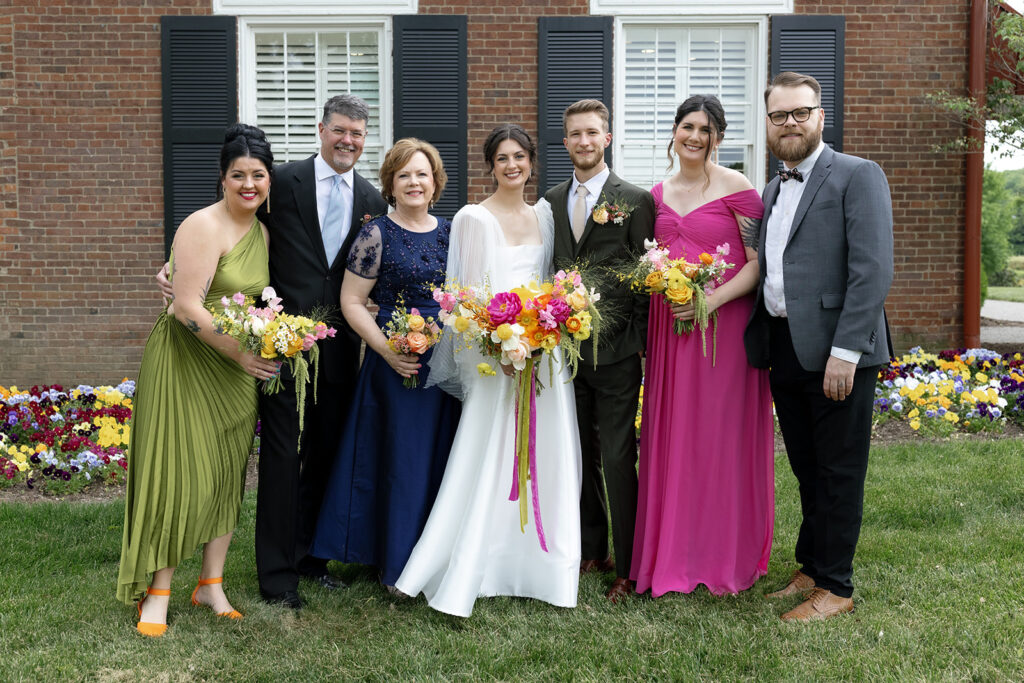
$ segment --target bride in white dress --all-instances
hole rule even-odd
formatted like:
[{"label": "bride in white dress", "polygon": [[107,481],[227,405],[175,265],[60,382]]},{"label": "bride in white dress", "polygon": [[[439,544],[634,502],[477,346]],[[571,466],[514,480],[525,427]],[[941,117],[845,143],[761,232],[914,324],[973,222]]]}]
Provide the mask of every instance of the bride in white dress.
[{"label": "bride in white dress", "polygon": [[[547,551],[542,550],[531,503],[525,533],[520,531],[518,502],[510,501],[514,455],[514,379],[499,372],[497,376],[480,376],[476,368],[483,358],[475,348],[466,349],[450,335],[434,349],[428,385],[436,383],[465,402],[440,489],[425,528],[395,586],[406,595],[424,594],[432,609],[467,618],[478,596],[514,596],[535,598],[562,607],[576,607],[581,553],[579,511],[581,459],[573,393],[567,372],[556,355],[556,375],[551,382],[547,362],[540,363],[538,378],[545,386],[536,399],[536,456],[540,510]],[[493,130],[484,145],[484,155],[499,188],[481,204],[464,206],[453,219],[448,259],[448,278],[463,285],[487,284],[493,294],[551,276],[553,222],[550,206],[543,199],[531,208],[522,197],[536,157],[535,145],[523,128],[507,123]]]}]

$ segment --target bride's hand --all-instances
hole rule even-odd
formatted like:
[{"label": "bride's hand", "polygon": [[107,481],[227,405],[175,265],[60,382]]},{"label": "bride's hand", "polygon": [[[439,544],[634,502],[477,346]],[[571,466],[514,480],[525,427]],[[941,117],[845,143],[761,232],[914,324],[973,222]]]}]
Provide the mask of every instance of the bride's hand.
[{"label": "bride's hand", "polygon": [[419,356],[415,354],[399,354],[389,349],[383,354],[381,354],[384,359],[394,371],[404,378],[408,378],[418,374],[418,370],[421,366],[419,362]]}]

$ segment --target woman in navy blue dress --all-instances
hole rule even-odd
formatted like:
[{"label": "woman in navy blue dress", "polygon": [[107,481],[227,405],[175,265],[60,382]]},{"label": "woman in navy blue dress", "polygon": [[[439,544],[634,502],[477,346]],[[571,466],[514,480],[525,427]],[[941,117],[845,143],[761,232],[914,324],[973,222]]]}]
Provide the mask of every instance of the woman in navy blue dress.
[{"label": "woman in navy blue dress", "polygon": [[[391,592],[423,528],[440,485],[460,414],[460,402],[436,387],[426,388],[429,354],[399,354],[389,348],[382,330],[397,306],[419,309],[421,315],[437,317],[439,305],[432,298],[432,284],[443,283],[449,242],[450,221],[428,213],[442,191],[447,179],[437,150],[427,142],[411,138],[399,140],[386,156],[380,171],[382,193],[395,210],[364,223],[349,253],[340,297],[343,316],[367,344],[355,393],[320,515],[310,554],[317,557],[373,566],[380,570],[380,580]],[[366,307],[368,297],[380,307],[375,318]],[[417,387],[403,387],[403,380],[416,374]]]}]

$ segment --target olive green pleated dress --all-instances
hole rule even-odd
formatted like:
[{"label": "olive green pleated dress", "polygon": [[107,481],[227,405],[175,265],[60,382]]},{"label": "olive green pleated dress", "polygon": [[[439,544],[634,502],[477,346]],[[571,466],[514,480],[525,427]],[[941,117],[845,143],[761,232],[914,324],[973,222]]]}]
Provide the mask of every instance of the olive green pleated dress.
[{"label": "olive green pleated dress", "polygon": [[[240,513],[247,462],[257,417],[257,380],[184,327],[174,316],[161,313],[146,343],[138,378],[127,459],[128,467],[126,503],[117,597],[128,604],[143,596],[153,571],[176,565],[193,554],[199,546],[235,529]],[[205,302],[219,311],[221,298],[239,292],[258,298],[269,282],[268,253],[258,221],[230,252],[220,258]]]}]

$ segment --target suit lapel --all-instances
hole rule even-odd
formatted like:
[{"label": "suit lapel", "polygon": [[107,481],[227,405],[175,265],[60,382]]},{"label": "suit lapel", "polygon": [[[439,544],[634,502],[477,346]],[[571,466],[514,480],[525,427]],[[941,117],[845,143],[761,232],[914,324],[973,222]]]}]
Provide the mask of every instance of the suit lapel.
[{"label": "suit lapel", "polygon": [[571,181],[566,181],[551,190],[551,207],[553,216],[554,228],[555,252],[561,254],[570,254],[574,253],[573,241],[567,207],[568,192],[571,185]]},{"label": "suit lapel", "polygon": [[[595,204],[595,208],[608,199],[608,195],[614,196],[620,186],[620,179],[613,173],[609,172],[609,175],[601,190],[598,194],[597,202]],[[578,257],[583,245],[595,228],[596,224],[593,218],[593,210],[587,219],[582,236],[575,246],[575,256]]]},{"label": "suit lapel", "polygon": [[816,162],[809,176],[805,181],[807,185],[795,212],[789,235],[787,239],[787,246],[792,240],[817,192],[830,174],[834,153],[827,145]]},{"label": "suit lapel", "polygon": [[316,157],[310,157],[297,166],[294,173],[295,181],[292,185],[294,199],[302,225],[316,251],[324,269],[328,268],[321,232],[317,206],[315,173],[313,159]]},{"label": "suit lapel", "polygon": [[353,171],[353,200],[351,221],[348,232],[343,242],[338,256],[332,266],[332,270],[340,269],[342,263],[347,263],[347,256],[356,237],[362,226],[362,218],[366,213],[366,208],[369,204],[367,196],[367,187],[371,191],[375,191],[375,188]]}]

